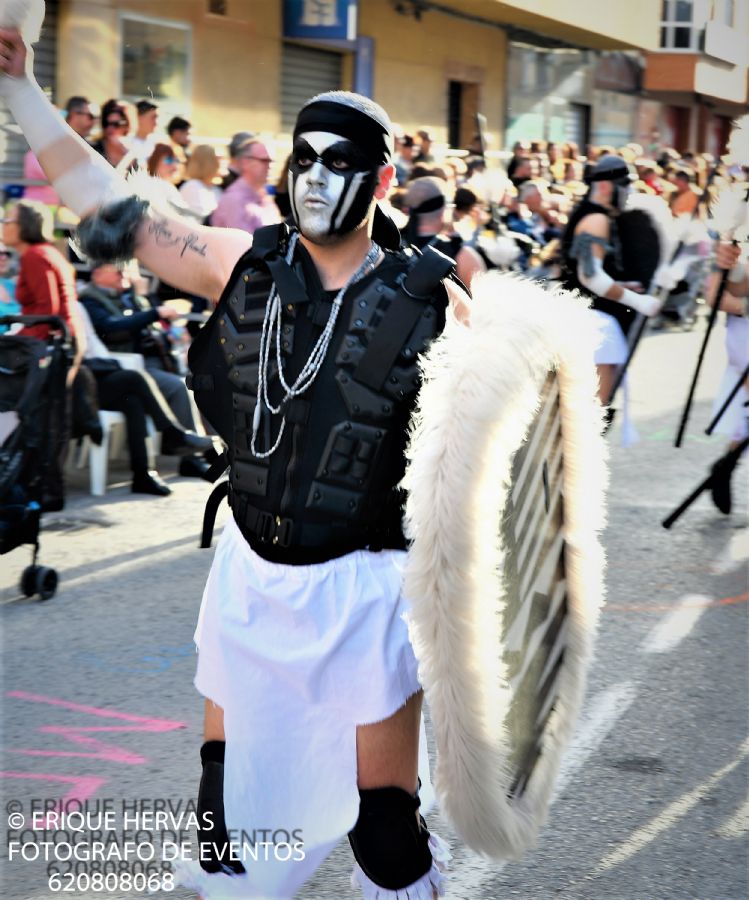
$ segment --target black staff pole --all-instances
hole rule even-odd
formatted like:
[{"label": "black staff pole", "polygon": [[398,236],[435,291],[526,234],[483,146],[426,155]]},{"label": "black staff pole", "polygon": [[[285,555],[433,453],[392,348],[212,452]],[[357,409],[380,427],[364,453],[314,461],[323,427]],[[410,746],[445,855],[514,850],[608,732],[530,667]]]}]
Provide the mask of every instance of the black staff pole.
[{"label": "black staff pole", "polygon": [[714,299],[705,334],[690,387],[687,399],[682,415],[674,446],[679,449],[686,428],[697,383],[709,339],[716,320],[720,305],[720,301],[725,290],[730,270],[721,270],[721,277],[717,292]]},{"label": "black staff pole", "polygon": [[711,435],[720,420],[738,393],[742,386],[749,376],[749,365],[747,365],[737,382],[710,424],[705,430],[705,435]]},{"label": "black staff pole", "polygon": [[[711,472],[711,474],[698,485],[695,489],[667,518],[662,521],[662,526],[666,529],[670,529],[672,526],[681,516],[697,499],[704,491],[710,488],[714,478],[719,477],[719,473]],[[743,452],[749,445],[749,438],[745,438],[739,445],[723,457],[727,465],[735,464]]]}]

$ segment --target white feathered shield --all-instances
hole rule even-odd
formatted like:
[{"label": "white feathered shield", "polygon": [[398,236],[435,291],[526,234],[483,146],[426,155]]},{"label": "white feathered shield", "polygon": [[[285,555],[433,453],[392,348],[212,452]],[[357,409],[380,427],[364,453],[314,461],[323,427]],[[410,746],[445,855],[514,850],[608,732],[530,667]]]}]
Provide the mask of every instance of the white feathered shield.
[{"label": "white feathered shield", "polygon": [[[405,573],[405,591],[412,604],[409,627],[434,728],[437,750],[435,785],[442,807],[464,841],[475,851],[499,859],[517,857],[531,846],[546,816],[559,763],[579,712],[603,591],[604,560],[599,537],[604,524],[605,450],[593,355],[598,338],[594,318],[578,298],[562,291],[550,292],[516,276],[491,273],[474,282],[470,328],[452,323],[428,351],[409,454],[407,530],[412,542]],[[563,506],[564,576],[567,591],[563,662],[556,678],[552,713],[546,718],[530,778],[522,791],[516,790],[518,735],[513,733],[512,712],[517,680],[511,683],[506,616],[510,600],[505,572],[511,563],[505,519],[514,502],[513,460],[537,418],[545,386],[557,389],[562,438],[553,461],[531,473],[533,495],[543,496],[548,472],[558,466],[557,485]],[[541,528],[547,514],[539,505],[528,520]],[[539,597],[531,577],[528,595],[536,616]]]}]

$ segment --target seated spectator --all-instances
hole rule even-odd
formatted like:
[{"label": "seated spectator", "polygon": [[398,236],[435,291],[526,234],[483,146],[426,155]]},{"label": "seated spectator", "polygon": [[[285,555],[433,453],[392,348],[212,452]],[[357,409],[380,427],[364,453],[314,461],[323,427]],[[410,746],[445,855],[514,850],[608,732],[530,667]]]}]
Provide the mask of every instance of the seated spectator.
[{"label": "seated spectator", "polygon": [[682,215],[691,216],[698,205],[699,197],[693,187],[694,174],[684,167],[675,171],[670,180],[674,187],[674,191],[669,198],[669,206],[674,217]]},{"label": "seated spectator", "polygon": [[538,180],[523,183],[519,190],[519,200],[525,207],[529,215],[526,220],[528,224],[528,233],[542,246],[555,238],[561,237],[563,227],[566,221],[553,206],[545,182]]},{"label": "seated spectator", "polygon": [[[197,431],[193,408],[183,378],[179,375],[169,341],[159,320],[173,321],[179,314],[166,304],[153,308],[147,298],[137,295],[120,267],[108,264],[96,264],[91,271],[91,283],[80,293],[80,300],[88,312],[93,328],[108,349],[113,351],[141,353],[144,357],[146,368],[157,384],[174,414],[185,430]],[[204,476],[209,467],[205,460],[196,456],[187,456],[180,462],[180,475]]]},{"label": "seated spectator", "polygon": [[251,234],[260,227],[280,222],[280,216],[275,203],[267,188],[268,176],[273,160],[266,144],[254,138],[245,142],[238,151],[239,177],[223,193],[217,207],[212,216],[212,224],[219,227],[236,228],[244,230]]},{"label": "seated spectator", "polygon": [[167,132],[173,153],[180,163],[184,165],[189,157],[191,140],[191,123],[187,120],[179,116],[175,116],[169,122],[167,126]]},{"label": "seated spectator", "polygon": [[127,137],[131,128],[126,105],[117,99],[109,99],[101,108],[101,122],[102,132],[101,137],[91,145],[98,152],[113,166],[118,166],[129,153]]},{"label": "seated spectator", "polygon": [[[20,305],[15,298],[15,285],[16,279],[11,275],[12,257],[12,253],[0,243],[0,317],[20,314]],[[5,333],[9,326],[0,326],[0,334]]]},{"label": "seated spectator", "polygon": [[396,175],[397,183],[402,186],[406,184],[414,164],[415,140],[411,135],[405,134],[396,143],[396,154],[393,161],[396,171]]},{"label": "seated spectator", "polygon": [[222,191],[226,190],[239,176],[241,166],[239,158],[242,149],[248,141],[255,137],[254,133],[247,131],[241,131],[234,134],[227,148],[228,161],[227,168],[227,173],[223,178],[220,186]]},{"label": "seated spectator", "polygon": [[527,159],[530,152],[530,143],[523,141],[516,141],[512,149],[512,157],[509,161],[506,168],[508,178],[512,179],[515,173],[516,168],[521,160]]},{"label": "seated spectator", "polygon": [[[172,491],[155,470],[148,470],[147,433],[146,415],[150,417],[155,427],[162,432],[162,453],[193,453],[210,449],[212,445],[211,439],[186,429],[177,421],[152,377],[144,372],[122,368],[95,333],[85,306],[82,306],[81,316],[86,334],[86,356],[81,370],[83,382],[90,376],[95,383],[97,408],[122,412],[126,419],[128,444],[132,474],[131,492],[165,496]],[[91,400],[87,405],[84,399],[90,387],[85,384],[75,393],[74,418],[91,417]],[[86,432],[90,427],[84,421],[80,429]]]},{"label": "seated spectator", "polygon": [[531,180],[534,176],[534,171],[533,162],[530,157],[521,157],[516,160],[512,175],[510,175],[508,170],[508,176],[514,187],[518,188],[527,181]]},{"label": "seated spectator", "polygon": [[159,110],[157,104],[149,100],[145,99],[139,101],[136,105],[137,121],[135,133],[130,142],[130,151],[134,159],[140,166],[144,165],[153,152],[157,142],[154,135],[158,122]]},{"label": "seated spectator", "polygon": [[221,166],[213,146],[203,144],[195,147],[186,165],[185,174],[186,179],[179,188],[180,195],[191,211],[203,221],[207,219],[215,209],[222,193],[214,181]]},{"label": "seated spectator", "polygon": [[171,146],[163,143],[157,143],[147,163],[147,172],[156,180],[151,183],[150,187],[154,195],[152,199],[158,204],[178,214],[196,219],[202,218],[192,211],[174,183],[180,168],[179,160],[174,156]]},{"label": "seated spectator", "polygon": [[414,164],[419,164],[429,166],[435,164],[435,158],[432,152],[433,137],[428,129],[425,127],[417,131],[416,137],[418,144],[417,151],[413,158]]},{"label": "seated spectator", "polygon": [[661,178],[663,172],[661,168],[652,160],[644,158],[635,159],[635,165],[639,178],[649,189],[649,191],[658,196],[662,196],[664,192],[664,187]]}]

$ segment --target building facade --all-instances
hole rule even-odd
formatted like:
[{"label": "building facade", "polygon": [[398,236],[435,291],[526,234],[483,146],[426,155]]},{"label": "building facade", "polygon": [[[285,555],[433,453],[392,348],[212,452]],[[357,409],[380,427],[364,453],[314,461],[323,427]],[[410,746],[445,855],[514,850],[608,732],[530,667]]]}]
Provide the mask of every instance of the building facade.
[{"label": "building facade", "polygon": [[[662,16],[680,16],[689,5],[695,29],[697,7],[711,15],[723,3],[721,15],[737,24],[749,5],[741,0],[664,0],[630,0],[625,4],[603,4],[598,0],[560,4],[555,0],[268,0],[47,0],[47,22],[36,52],[38,80],[59,106],[72,94],[84,94],[98,104],[113,96],[132,101],[152,96],[162,108],[162,124],[175,113],[191,120],[195,137],[222,146],[233,132],[247,130],[277,139],[280,154],[288,147],[293,120],[302,102],[319,91],[338,88],[359,90],[380,102],[407,133],[428,127],[439,146],[466,147],[476,133],[476,112],[484,114],[489,147],[497,152],[519,138],[617,144],[652,132],[677,117],[673,130],[678,147],[683,132],[698,149],[726,124],[719,117],[734,114],[740,93],[741,59],[732,63],[707,56],[709,50],[725,42],[713,27],[704,47],[691,35],[689,48],[661,51],[662,40],[682,41],[681,28]],[[0,177],[5,182],[17,176],[25,143],[8,125],[7,113],[0,109]],[[672,114],[669,108],[688,109],[688,127],[680,125],[682,113]],[[671,71],[673,52],[680,58],[678,76]],[[748,85],[743,63],[743,101]]]}]

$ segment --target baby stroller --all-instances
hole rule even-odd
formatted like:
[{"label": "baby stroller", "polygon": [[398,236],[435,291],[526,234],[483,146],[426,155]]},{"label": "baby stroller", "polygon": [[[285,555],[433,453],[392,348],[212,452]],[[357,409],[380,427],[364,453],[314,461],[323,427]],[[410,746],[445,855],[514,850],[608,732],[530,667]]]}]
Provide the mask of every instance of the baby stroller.
[{"label": "baby stroller", "polygon": [[58,577],[56,570],[38,564],[40,520],[43,511],[62,507],[63,490],[60,461],[67,430],[66,401],[66,377],[71,359],[70,335],[63,320],[55,316],[0,316],[0,325],[29,325],[46,324],[50,326],[50,335],[46,341],[20,335],[0,334],[0,556],[23,544],[34,546],[32,564],[23,571],[20,584],[23,594],[28,597],[38,594],[42,601],[51,598],[57,589]]}]

